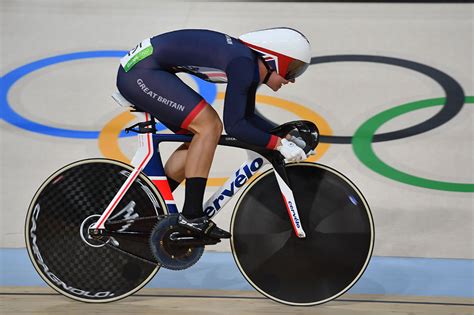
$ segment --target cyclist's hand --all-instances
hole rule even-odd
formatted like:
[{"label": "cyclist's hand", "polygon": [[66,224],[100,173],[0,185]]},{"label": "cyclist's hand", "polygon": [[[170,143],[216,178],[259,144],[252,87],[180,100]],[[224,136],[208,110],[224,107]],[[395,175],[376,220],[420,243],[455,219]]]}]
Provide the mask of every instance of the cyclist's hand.
[{"label": "cyclist's hand", "polygon": [[[287,134],[285,138],[290,141],[294,143],[299,147],[304,150],[306,146],[306,142],[301,138],[303,137],[293,135],[290,133],[288,134]],[[314,150],[310,150],[310,151],[306,153],[307,157],[314,155],[316,155],[316,153]]]},{"label": "cyclist's hand", "polygon": [[306,147],[306,143],[301,137],[288,134],[286,137],[286,139],[294,143],[299,147],[302,149],[304,149]]},{"label": "cyclist's hand", "polygon": [[281,139],[281,145],[276,148],[284,157],[286,161],[290,162],[299,161],[305,160],[307,157],[304,151],[298,146],[294,143],[286,139]]}]

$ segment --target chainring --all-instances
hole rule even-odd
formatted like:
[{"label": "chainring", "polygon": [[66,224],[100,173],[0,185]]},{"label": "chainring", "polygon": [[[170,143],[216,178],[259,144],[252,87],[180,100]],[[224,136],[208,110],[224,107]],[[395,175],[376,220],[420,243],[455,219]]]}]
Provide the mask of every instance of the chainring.
[{"label": "chainring", "polygon": [[181,270],[189,268],[199,260],[204,251],[204,246],[188,246],[190,247],[177,246],[177,241],[171,240],[171,237],[190,237],[189,231],[183,228],[178,225],[178,215],[169,215],[158,222],[153,229],[149,241],[150,248],[157,261],[165,268],[172,270]]}]

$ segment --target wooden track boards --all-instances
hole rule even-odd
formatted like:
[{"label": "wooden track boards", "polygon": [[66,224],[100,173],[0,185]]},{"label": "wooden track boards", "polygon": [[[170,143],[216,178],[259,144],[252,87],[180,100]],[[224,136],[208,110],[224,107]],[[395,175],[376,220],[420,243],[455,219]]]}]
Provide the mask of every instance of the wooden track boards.
[{"label": "wooden track boards", "polygon": [[274,302],[253,291],[227,291],[160,289],[143,289],[136,294],[120,301],[104,304],[89,304],[74,301],[60,295],[48,288],[24,287],[1,287],[0,292],[0,314],[92,314],[99,313],[104,315],[121,313],[130,314],[239,314],[342,314],[375,314],[380,315],[393,314],[474,314],[474,299],[468,299],[441,297],[417,297],[370,295],[346,295],[334,301],[320,306],[306,307],[291,307]]}]

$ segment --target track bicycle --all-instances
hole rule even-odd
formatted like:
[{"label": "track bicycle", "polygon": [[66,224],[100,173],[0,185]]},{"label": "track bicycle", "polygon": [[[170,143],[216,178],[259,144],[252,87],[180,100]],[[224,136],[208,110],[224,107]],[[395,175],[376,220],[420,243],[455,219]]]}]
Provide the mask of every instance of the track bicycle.
[{"label": "track bicycle", "polygon": [[[199,260],[206,246],[216,244],[219,240],[193,234],[177,225],[178,210],[166,178],[159,150],[159,144],[165,142],[190,142],[193,136],[176,134],[160,134],[156,132],[154,118],[148,113],[135,112],[145,120],[126,129],[138,133],[139,147],[130,165],[110,159],[85,159],[64,166],[49,177],[36,192],[28,209],[25,226],[26,247],[35,269],[47,284],[62,295],[84,302],[111,302],[131,295],[148,283],[161,267],[177,270],[189,268]],[[286,163],[279,152],[246,144],[223,134],[218,144],[247,150],[248,158],[210,198],[203,206],[206,215],[211,218],[218,214],[241,188],[248,184],[235,205],[230,224],[232,254],[240,272],[253,287],[268,298],[289,305],[315,305],[325,303],[342,295],[360,279],[370,260],[374,244],[374,223],[368,204],[359,189],[343,174],[325,165],[307,162]],[[277,127],[272,133],[282,136],[295,131],[307,142],[306,152],[315,148],[319,139],[317,127],[309,121],[295,121]],[[122,106],[134,107],[117,92],[112,96]],[[270,165],[269,169],[260,173],[264,165]]]}]

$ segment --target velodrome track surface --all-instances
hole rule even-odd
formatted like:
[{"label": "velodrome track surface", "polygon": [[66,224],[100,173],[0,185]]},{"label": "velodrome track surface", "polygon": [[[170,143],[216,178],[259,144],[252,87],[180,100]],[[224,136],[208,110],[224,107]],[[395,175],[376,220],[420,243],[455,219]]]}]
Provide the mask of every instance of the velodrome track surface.
[{"label": "velodrome track surface", "polygon": [[[0,168],[0,285],[1,311],[27,313],[35,307],[39,312],[90,311],[95,307],[77,303],[49,293],[37,279],[24,249],[23,224],[29,201],[45,178],[63,165],[82,158],[105,157],[130,160],[135,148],[135,138],[114,136],[132,120],[109,97],[114,90],[118,57],[144,38],[179,28],[210,28],[234,35],[260,28],[282,25],[298,28],[308,36],[313,45],[313,66],[296,83],[275,93],[266,88],[259,89],[258,110],[277,123],[300,118],[317,120],[324,136],[316,160],[339,170],[353,180],[365,195],[373,211],[376,229],[375,259],[370,263],[378,272],[368,271],[361,281],[361,290],[324,307],[299,309],[291,308],[292,312],[310,313],[316,309],[329,314],[352,310],[356,313],[406,312],[410,309],[419,313],[468,313],[472,306],[456,306],[445,303],[471,304],[474,296],[473,237],[474,179],[473,142],[473,53],[474,6],[470,4],[388,4],[234,3],[185,3],[146,1],[45,1],[6,1],[1,3],[1,19]],[[194,308],[206,313],[217,312],[230,303],[244,307],[228,309],[228,313],[257,309],[261,312],[288,312],[287,308],[256,296],[236,273],[229,272],[231,282],[242,285],[239,292],[203,291],[214,289],[236,290],[211,273],[206,284],[190,274],[158,275],[156,284],[134,297],[104,306],[103,311],[123,310],[128,304],[130,311],[138,311],[189,312]],[[241,162],[246,154],[230,149],[219,149],[212,171],[208,196]],[[221,114],[225,86],[213,86],[182,75],[184,81],[199,90]],[[198,262],[210,272],[213,263],[232,269],[233,259]],[[227,227],[232,210],[232,203],[217,218],[217,224]],[[229,245],[225,242],[213,248],[229,258]],[[414,299],[425,303],[376,303],[359,300],[375,300],[408,302]],[[179,188],[175,196],[178,204],[182,203],[183,189]],[[175,293],[190,297],[153,297]],[[170,144],[164,149],[166,157],[173,148]],[[17,277],[14,270],[22,270],[25,277]],[[190,292],[170,289],[203,289]],[[195,294],[215,298],[194,298]],[[415,265],[411,259],[423,259]],[[359,302],[344,301],[355,297]]]},{"label": "velodrome track surface", "polygon": [[4,311],[9,314],[82,314],[86,312],[92,314],[112,314],[123,313],[146,314],[288,314],[378,314],[472,314],[473,305],[472,300],[457,298],[410,297],[403,296],[391,297],[384,295],[347,295],[342,298],[317,307],[293,307],[282,305],[264,298],[255,292],[241,291],[212,291],[179,289],[181,290],[145,289],[135,295],[126,299],[113,303],[97,305],[74,302],[56,294],[53,290],[26,287],[21,290],[8,288],[4,288],[0,295],[0,300],[4,306]]}]

